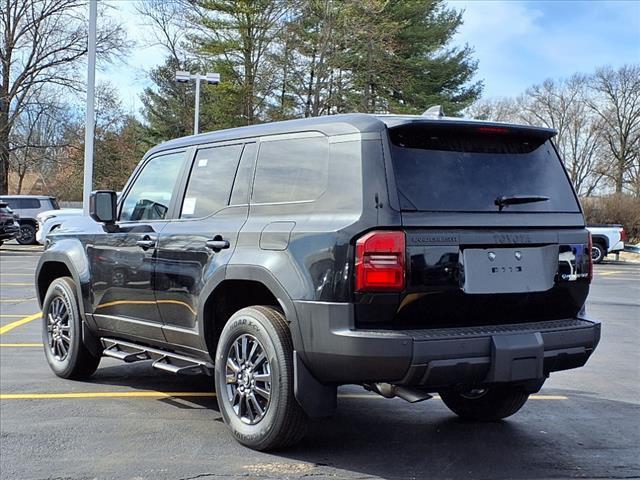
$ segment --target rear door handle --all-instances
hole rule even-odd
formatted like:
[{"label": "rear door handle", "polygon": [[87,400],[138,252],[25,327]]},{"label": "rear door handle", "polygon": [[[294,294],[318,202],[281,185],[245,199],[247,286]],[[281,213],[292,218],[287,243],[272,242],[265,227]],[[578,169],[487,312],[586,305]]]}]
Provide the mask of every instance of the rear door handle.
[{"label": "rear door handle", "polygon": [[214,252],[218,252],[224,249],[229,249],[230,245],[229,241],[223,239],[219,236],[215,236],[213,240],[210,240],[206,241],[206,247],[214,251]]},{"label": "rear door handle", "polygon": [[146,250],[155,247],[156,243],[156,241],[152,239],[147,235],[146,235],[142,238],[144,239],[138,240],[136,241],[136,245],[140,247],[144,250]]}]

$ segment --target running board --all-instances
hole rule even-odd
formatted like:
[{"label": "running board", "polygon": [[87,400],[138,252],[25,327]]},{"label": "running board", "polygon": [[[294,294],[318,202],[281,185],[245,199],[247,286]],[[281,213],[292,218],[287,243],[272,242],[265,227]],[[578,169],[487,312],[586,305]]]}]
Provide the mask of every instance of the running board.
[{"label": "running board", "polygon": [[154,360],[152,366],[157,369],[178,374],[186,374],[193,375],[204,374],[209,376],[213,376],[213,366],[211,363],[190,357],[129,342],[108,338],[100,338],[104,348],[103,355],[121,360],[127,363],[145,360]]}]

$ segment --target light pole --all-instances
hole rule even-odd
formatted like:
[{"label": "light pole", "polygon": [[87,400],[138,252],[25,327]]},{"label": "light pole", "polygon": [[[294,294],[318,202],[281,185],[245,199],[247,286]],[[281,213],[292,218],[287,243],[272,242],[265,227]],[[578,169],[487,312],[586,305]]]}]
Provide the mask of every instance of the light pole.
[{"label": "light pole", "polygon": [[203,75],[199,73],[193,74],[186,71],[177,71],[175,77],[176,81],[180,83],[187,83],[190,81],[195,81],[195,102],[194,125],[194,135],[199,133],[199,117],[200,95],[200,83],[202,79],[208,84],[218,85],[220,81],[220,73],[207,73]]},{"label": "light pole", "polygon": [[83,190],[83,214],[89,215],[89,204],[92,187],[93,167],[94,139],[94,128],[95,124],[94,105],[95,75],[96,51],[96,38],[97,0],[90,0],[89,5],[88,51],[87,90],[85,130],[84,167]]}]

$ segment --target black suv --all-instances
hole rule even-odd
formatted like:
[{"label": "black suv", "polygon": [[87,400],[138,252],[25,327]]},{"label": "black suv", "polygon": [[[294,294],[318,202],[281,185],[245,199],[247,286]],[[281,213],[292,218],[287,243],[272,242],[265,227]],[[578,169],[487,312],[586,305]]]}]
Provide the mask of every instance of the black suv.
[{"label": "black suv", "polygon": [[46,360],[57,375],[70,379],[94,373],[103,355],[129,362],[152,359],[154,367],[170,372],[213,374],[220,412],[238,441],[257,450],[288,446],[302,438],[307,420],[333,414],[339,384],[357,384],[386,397],[398,396],[412,402],[426,399],[436,392],[454,413],[473,420],[497,420],[519,411],[531,393],[539,390],[551,372],[583,366],[599,342],[600,324],[585,317],[584,307],[592,275],[590,241],[580,206],[547,129],[433,117],[348,114],[251,126],[172,140],[149,150],[134,172],[117,203],[114,191],[97,191],[91,196],[91,218],[71,219],[49,236],[35,276],[42,309]]}]

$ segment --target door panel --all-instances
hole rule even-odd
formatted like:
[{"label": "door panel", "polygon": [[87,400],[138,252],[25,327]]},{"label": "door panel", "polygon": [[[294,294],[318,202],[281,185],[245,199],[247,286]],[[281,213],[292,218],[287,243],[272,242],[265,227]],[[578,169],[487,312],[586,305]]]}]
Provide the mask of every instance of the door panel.
[{"label": "door panel", "polygon": [[124,194],[120,207],[119,221],[113,226],[104,228],[102,233],[96,234],[94,244],[87,249],[90,259],[93,296],[93,312],[96,323],[100,329],[126,338],[164,341],[161,318],[154,290],[154,278],[156,259],[156,248],[160,233],[167,225],[169,213],[175,205],[179,179],[183,171],[186,151],[178,151],[152,157],[137,171],[135,178]]},{"label": "door panel", "polygon": [[[168,342],[199,349],[205,349],[197,314],[202,308],[202,292],[212,279],[224,279],[224,269],[234,251],[238,233],[244,224],[248,215],[247,195],[255,156],[255,144],[236,144],[200,149],[196,154],[187,184],[180,212],[181,219],[169,223],[161,235],[158,246],[156,276],[156,297],[163,322],[164,335]],[[229,206],[231,197],[240,204]]]},{"label": "door panel", "polygon": [[159,232],[165,226],[166,221],[152,224],[131,224],[121,226],[117,232],[99,235],[94,245],[88,249],[92,271],[93,305],[94,318],[99,328],[117,333],[151,339],[164,340],[161,330],[161,322],[153,287],[153,276],[155,265],[155,246],[148,248],[139,246],[137,242],[157,242]]}]

